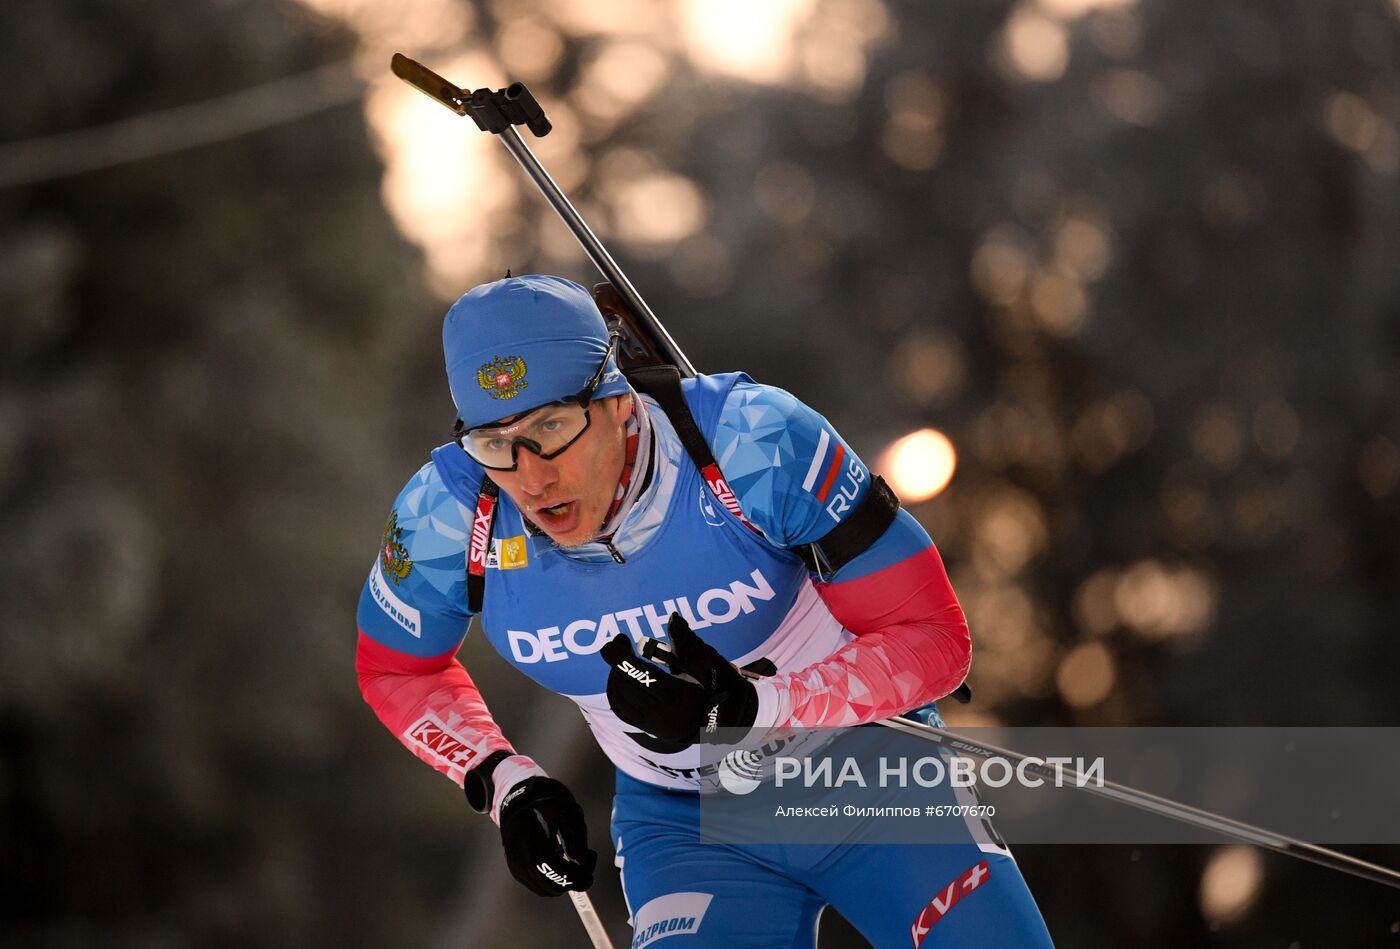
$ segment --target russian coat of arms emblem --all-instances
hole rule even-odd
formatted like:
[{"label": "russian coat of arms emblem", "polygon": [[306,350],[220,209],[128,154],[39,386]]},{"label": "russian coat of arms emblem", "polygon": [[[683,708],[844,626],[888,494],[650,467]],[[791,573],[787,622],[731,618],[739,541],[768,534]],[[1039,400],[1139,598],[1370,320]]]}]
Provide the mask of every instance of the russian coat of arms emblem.
[{"label": "russian coat of arms emblem", "polygon": [[478,371],[478,382],[481,388],[496,399],[505,400],[513,398],[529,385],[524,379],[527,369],[524,360],[517,356],[503,356],[481,366]]},{"label": "russian coat of arms emblem", "polygon": [[410,575],[414,562],[408,558],[408,552],[405,545],[401,542],[404,529],[397,525],[397,510],[391,514],[386,526],[380,558],[384,573],[396,586]]}]

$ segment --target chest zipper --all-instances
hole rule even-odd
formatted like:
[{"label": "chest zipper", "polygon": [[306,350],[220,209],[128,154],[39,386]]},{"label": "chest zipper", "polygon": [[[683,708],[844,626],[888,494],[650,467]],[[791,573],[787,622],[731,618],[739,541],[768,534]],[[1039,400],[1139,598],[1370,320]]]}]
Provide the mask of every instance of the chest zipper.
[{"label": "chest zipper", "polygon": [[626,562],[622,554],[615,548],[610,540],[608,541],[603,541],[605,546],[615,562],[622,564]]}]

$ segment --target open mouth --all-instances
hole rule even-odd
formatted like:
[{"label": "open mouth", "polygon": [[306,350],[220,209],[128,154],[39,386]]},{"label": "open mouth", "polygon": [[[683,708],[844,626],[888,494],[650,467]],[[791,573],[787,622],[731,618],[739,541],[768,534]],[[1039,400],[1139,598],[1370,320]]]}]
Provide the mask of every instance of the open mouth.
[{"label": "open mouth", "polygon": [[566,531],[571,528],[577,514],[577,503],[571,499],[548,507],[536,508],[532,518],[538,527],[551,531]]}]

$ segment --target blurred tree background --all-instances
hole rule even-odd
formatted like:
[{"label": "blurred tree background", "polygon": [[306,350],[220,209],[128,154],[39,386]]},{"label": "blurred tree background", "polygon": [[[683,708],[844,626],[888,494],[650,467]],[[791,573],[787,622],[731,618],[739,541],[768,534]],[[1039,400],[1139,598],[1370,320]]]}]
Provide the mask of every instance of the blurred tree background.
[{"label": "blurred tree background", "polygon": [[[596,279],[570,238],[494,142],[391,79],[387,57],[400,48],[464,85],[529,81],[557,126],[536,148],[700,368],[741,368],[814,404],[874,463],[899,435],[932,426],[955,446],[958,472],[942,494],[911,506],[939,544],[974,626],[976,703],[949,711],[954,724],[1394,725],[1400,652],[1400,8],[1398,0],[948,0],[667,0],[224,0],[191,4],[13,0],[0,20],[0,837],[0,944],[17,946],[580,945],[583,936],[566,902],[541,903],[509,880],[493,829],[391,739],[360,700],[353,675],[353,610],[391,498],[451,426],[437,328],[447,300],[508,268]],[[1062,946],[1400,946],[1400,905],[1383,888],[1243,849],[1075,846],[1016,851],[1053,933]],[[530,687],[472,635],[463,655],[515,743],[579,789],[603,851],[611,775],[569,704]],[[593,894],[620,941],[626,912],[613,874]],[[824,946],[862,944],[831,917]],[[1376,847],[1360,855],[1397,865],[1400,849]]]}]

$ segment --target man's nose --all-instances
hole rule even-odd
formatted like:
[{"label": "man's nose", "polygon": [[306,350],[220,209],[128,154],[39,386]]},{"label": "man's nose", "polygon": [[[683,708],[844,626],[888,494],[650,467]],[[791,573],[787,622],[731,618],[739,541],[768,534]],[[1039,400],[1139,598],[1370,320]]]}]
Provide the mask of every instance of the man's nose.
[{"label": "man's nose", "polygon": [[532,495],[540,495],[551,485],[558,480],[558,472],[552,462],[543,459],[533,451],[523,445],[516,444],[516,453],[517,473],[521,489]]}]

